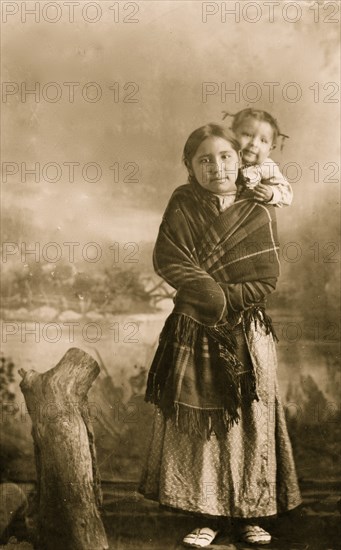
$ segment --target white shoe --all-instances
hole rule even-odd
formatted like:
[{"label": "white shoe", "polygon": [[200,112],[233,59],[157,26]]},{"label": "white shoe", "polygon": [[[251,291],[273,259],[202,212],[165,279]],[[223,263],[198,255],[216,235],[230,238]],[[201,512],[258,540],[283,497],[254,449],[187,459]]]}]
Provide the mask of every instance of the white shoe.
[{"label": "white shoe", "polygon": [[271,535],[266,531],[259,526],[255,525],[244,525],[241,529],[241,536],[243,541],[249,544],[253,544],[264,545],[271,543]]},{"label": "white shoe", "polygon": [[217,535],[219,531],[215,531],[208,527],[203,528],[198,528],[193,531],[184,537],[183,544],[186,546],[198,548],[203,548],[210,545]]}]

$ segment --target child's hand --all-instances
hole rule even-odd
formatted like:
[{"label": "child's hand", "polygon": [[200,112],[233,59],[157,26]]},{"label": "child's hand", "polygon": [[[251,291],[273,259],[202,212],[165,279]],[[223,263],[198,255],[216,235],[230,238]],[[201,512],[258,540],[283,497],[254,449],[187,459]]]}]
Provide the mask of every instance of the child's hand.
[{"label": "child's hand", "polygon": [[262,184],[263,183],[259,183],[253,190],[253,198],[256,200],[263,202],[267,202],[271,200],[273,196],[273,192],[271,186]]}]

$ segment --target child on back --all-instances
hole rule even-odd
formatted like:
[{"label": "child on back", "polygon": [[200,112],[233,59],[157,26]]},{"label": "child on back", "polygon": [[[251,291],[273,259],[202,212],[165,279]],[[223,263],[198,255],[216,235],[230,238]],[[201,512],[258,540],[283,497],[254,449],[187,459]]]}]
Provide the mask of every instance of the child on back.
[{"label": "child on back", "polygon": [[270,152],[276,147],[278,136],[287,137],[281,134],[276,120],[270,114],[265,111],[248,108],[240,111],[233,116],[232,130],[236,136],[241,146],[242,154],[242,162],[241,171],[244,177],[244,184],[248,190],[247,192],[248,196],[252,196],[255,200],[279,207],[290,206],[293,196],[292,188],[280,171],[278,166],[269,156]]}]

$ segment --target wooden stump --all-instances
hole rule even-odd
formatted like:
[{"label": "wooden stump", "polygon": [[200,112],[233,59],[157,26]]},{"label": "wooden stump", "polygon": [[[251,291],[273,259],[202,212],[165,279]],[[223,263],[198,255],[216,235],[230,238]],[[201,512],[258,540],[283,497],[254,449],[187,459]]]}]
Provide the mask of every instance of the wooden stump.
[{"label": "wooden stump", "polygon": [[37,474],[38,508],[38,527],[39,547],[43,550],[103,550],[108,548],[106,536],[98,509],[102,500],[99,475],[97,468],[93,429],[90,421],[87,394],[93,382],[100,372],[99,366],[91,356],[79,349],[73,348],[68,350],[57,366],[42,374],[32,370],[25,372],[22,368],[19,372],[23,379],[20,384],[32,422],[32,433],[34,444]]}]

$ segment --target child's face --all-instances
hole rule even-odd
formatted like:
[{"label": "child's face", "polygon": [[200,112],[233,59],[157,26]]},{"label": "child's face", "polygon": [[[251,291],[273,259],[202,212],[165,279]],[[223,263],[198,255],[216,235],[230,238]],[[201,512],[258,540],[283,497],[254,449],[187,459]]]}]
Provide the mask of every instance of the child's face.
[{"label": "child's face", "polygon": [[273,147],[273,138],[274,136],[272,127],[268,122],[262,121],[249,117],[241,124],[235,132],[237,138],[241,145],[242,153],[242,159],[243,163],[254,164],[260,164],[265,161]]},{"label": "child's face", "polygon": [[235,182],[237,178],[240,161],[238,153],[233,148],[230,142],[222,138],[213,136],[206,139],[201,143],[192,159],[190,173],[194,174],[199,184],[204,188],[216,194],[225,194],[234,193],[236,190]]}]

